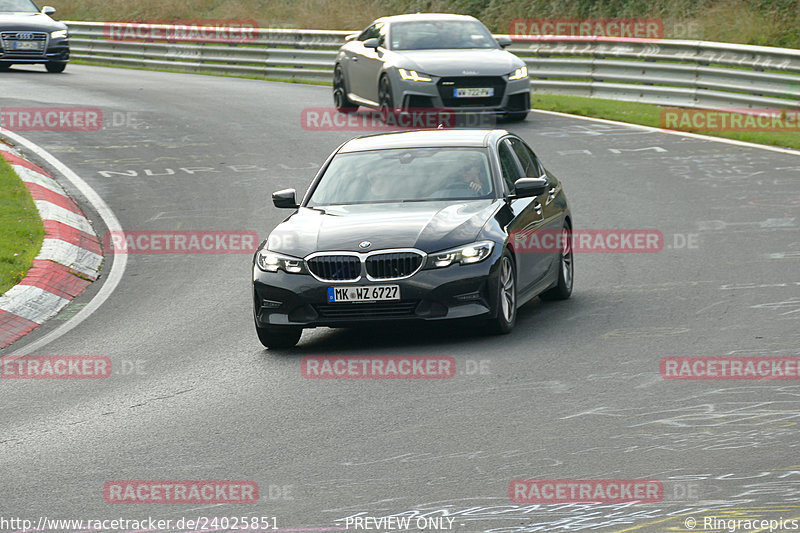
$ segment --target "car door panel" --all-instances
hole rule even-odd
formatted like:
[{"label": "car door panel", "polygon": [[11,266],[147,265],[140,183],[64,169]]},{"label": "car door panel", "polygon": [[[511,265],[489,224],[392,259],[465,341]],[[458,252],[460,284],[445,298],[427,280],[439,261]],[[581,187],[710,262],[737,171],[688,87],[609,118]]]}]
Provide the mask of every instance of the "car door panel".
[{"label": "car door panel", "polygon": [[[540,225],[541,237],[548,236],[548,242],[552,242],[554,238],[560,234],[563,223],[563,213],[564,209],[563,202],[555,202],[560,191],[560,184],[556,178],[547,172],[531,148],[523,140],[516,138],[511,138],[509,142],[522,166],[526,177],[539,177],[548,180],[548,191],[539,198],[538,210],[542,215],[542,220]],[[559,253],[540,254],[542,262],[536,266],[541,274],[546,274],[559,259]]]},{"label": "car door panel", "polygon": [[[528,290],[547,274],[546,255],[536,250],[532,250],[524,244],[529,240],[531,235],[538,232],[542,229],[544,222],[542,205],[538,197],[532,198],[519,198],[511,200],[511,208],[515,217],[509,225],[508,230],[512,246],[515,251],[519,292],[523,293]],[[513,193],[513,183],[525,174],[506,137],[498,142],[497,151],[504,182],[508,192]]]}]

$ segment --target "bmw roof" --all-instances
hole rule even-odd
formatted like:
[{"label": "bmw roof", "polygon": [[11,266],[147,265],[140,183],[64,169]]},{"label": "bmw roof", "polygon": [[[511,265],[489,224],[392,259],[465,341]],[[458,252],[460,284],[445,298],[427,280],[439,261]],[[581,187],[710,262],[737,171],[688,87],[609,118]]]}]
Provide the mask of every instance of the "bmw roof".
[{"label": "bmw roof", "polygon": [[392,23],[399,22],[422,21],[441,21],[478,20],[473,17],[468,15],[451,14],[443,13],[418,13],[414,14],[406,14],[382,17],[376,20],[376,22]]},{"label": "bmw roof", "polygon": [[489,145],[490,139],[495,139],[509,134],[506,130],[464,129],[431,129],[425,130],[402,132],[382,133],[354,138],[343,145],[338,153],[343,153],[385,149],[408,148],[443,147],[485,147]]}]

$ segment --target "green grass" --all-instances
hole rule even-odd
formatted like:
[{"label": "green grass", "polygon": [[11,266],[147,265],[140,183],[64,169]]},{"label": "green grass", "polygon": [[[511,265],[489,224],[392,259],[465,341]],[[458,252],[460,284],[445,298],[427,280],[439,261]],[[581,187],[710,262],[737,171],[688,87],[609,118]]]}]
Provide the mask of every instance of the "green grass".
[{"label": "green grass", "polygon": [[403,13],[428,12],[448,12],[472,15],[480,19],[494,32],[507,33],[513,19],[538,18],[655,18],[663,20],[665,37],[716,41],[784,47],[800,47],[800,11],[797,0],[545,0],[351,0],[344,2],[337,0],[191,0],[58,0],[52,3],[58,8],[57,16],[64,20],[105,21],[163,21],[212,19],[221,20],[254,19],[260,27],[344,30],[360,30],[378,17]]},{"label": "green grass", "polygon": [[0,156],[0,295],[21,281],[31,266],[34,258],[39,252],[44,238],[44,227],[30,193],[8,163]]},{"label": "green grass", "polygon": [[[638,124],[655,127],[662,127],[661,120],[661,112],[664,108],[656,105],[572,96],[567,96],[547,94],[533,94],[531,100],[532,108]],[[691,132],[762,144],[800,149],[800,131],[796,132],[710,132],[698,130],[690,130]]]}]

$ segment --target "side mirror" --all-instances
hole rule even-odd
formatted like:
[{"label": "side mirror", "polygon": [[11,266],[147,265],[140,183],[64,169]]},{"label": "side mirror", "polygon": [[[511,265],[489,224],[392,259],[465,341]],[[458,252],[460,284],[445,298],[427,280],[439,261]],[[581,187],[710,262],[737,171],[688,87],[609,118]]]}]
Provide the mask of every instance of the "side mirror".
[{"label": "side mirror", "polygon": [[528,177],[519,179],[515,183],[515,198],[521,198],[538,196],[547,192],[548,183],[546,179],[542,178],[535,178]]},{"label": "side mirror", "polygon": [[513,42],[511,38],[507,36],[501,36],[496,38],[497,42],[503,49],[509,46],[514,43]]},{"label": "side mirror", "polygon": [[379,40],[376,38],[370,38],[363,42],[363,46],[367,48],[371,48],[376,49],[379,47]]},{"label": "side mirror", "polygon": [[284,189],[273,193],[272,196],[273,204],[278,208],[291,208],[293,209],[299,207],[296,200],[296,189]]},{"label": "side mirror", "polygon": [[348,35],[344,37],[345,42],[349,42],[357,38],[359,34],[358,33],[354,33]]},{"label": "side mirror", "polygon": [[43,6],[43,7],[41,11],[43,14],[48,16],[53,15],[56,11],[55,7],[49,6]]}]

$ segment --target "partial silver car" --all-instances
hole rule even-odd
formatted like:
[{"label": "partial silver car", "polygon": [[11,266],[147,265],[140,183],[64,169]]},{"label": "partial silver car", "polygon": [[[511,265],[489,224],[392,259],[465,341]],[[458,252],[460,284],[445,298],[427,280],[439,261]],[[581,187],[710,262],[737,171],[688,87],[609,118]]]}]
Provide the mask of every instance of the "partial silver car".
[{"label": "partial silver car", "polygon": [[333,93],[335,107],[342,112],[354,111],[359,105],[391,112],[404,109],[437,108],[451,109],[456,112],[478,112],[502,115],[514,120],[524,120],[530,108],[530,83],[526,66],[523,60],[503,48],[512,42],[507,38],[496,39],[480,21],[471,16],[442,14],[415,14],[380,18],[359,34],[348,36],[347,43],[340,48],[335,62]]}]

